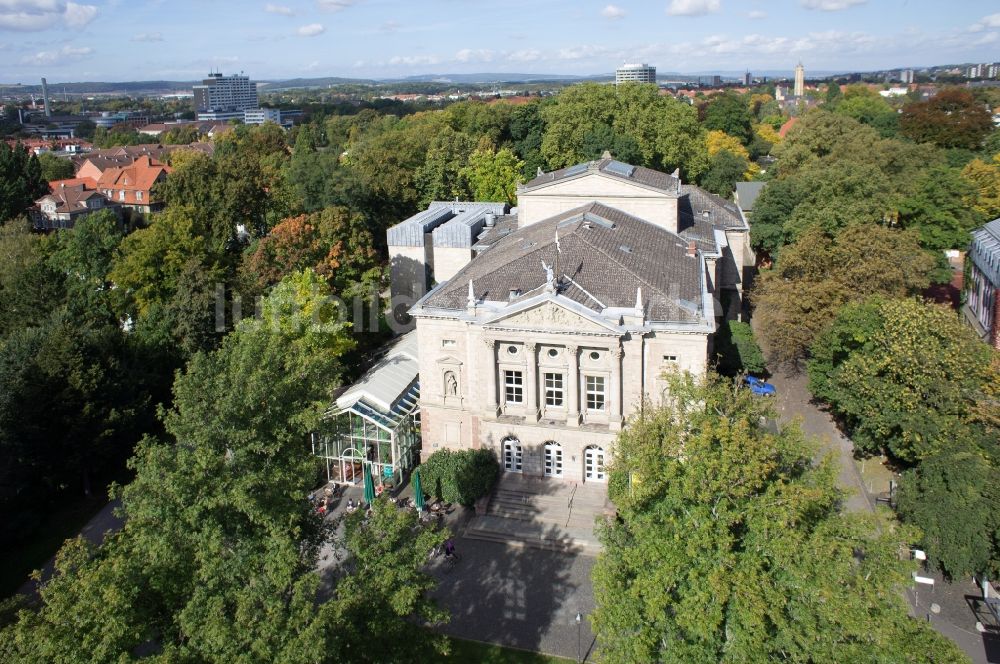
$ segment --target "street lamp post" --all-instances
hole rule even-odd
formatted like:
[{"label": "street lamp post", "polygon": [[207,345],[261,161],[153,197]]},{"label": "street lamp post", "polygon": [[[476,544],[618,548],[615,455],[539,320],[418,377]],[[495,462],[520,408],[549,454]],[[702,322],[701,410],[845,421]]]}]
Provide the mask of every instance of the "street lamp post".
[{"label": "street lamp post", "polygon": [[582,615],[579,611],[575,616],[575,620],[578,630],[578,656],[577,661],[582,663],[581,637],[582,623]]}]

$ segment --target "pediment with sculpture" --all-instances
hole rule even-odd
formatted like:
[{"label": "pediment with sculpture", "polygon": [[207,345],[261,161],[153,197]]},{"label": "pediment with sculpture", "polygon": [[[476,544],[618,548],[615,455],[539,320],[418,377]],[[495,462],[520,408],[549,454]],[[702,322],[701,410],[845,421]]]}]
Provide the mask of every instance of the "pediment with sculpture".
[{"label": "pediment with sculpture", "polygon": [[548,300],[534,307],[499,317],[484,324],[484,328],[503,329],[507,330],[514,329],[528,331],[597,334],[618,334],[617,330],[613,327],[590,318]]}]

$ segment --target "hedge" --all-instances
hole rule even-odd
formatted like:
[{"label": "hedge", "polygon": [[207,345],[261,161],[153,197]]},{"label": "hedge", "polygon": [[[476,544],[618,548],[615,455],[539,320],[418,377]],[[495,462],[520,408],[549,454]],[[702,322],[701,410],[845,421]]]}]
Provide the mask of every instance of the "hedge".
[{"label": "hedge", "polygon": [[478,499],[488,493],[492,488],[499,474],[499,465],[494,453],[486,449],[456,451],[442,450],[433,453],[418,467],[423,490],[433,497],[449,502],[470,506]]},{"label": "hedge", "polygon": [[725,321],[719,328],[716,337],[716,352],[718,359],[718,371],[726,375],[735,375],[741,373],[746,373],[758,375],[763,374],[766,368],[763,354],[754,337],[753,331],[748,323],[736,321]]}]

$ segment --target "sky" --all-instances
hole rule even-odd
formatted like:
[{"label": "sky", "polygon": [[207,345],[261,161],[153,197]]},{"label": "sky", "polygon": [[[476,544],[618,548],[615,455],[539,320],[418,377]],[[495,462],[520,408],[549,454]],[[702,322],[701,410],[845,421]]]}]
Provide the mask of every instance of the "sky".
[{"label": "sky", "polygon": [[564,74],[607,74],[622,62],[649,62],[661,72],[686,72],[791,70],[800,60],[808,71],[858,71],[939,64],[1000,60],[1000,4],[993,0],[627,0],[278,0],[269,3],[252,0],[0,0],[0,83],[36,83],[44,75],[50,82],[160,80],[196,80],[215,70],[226,74],[244,72],[256,80],[328,76],[383,78],[422,74],[497,72]]}]

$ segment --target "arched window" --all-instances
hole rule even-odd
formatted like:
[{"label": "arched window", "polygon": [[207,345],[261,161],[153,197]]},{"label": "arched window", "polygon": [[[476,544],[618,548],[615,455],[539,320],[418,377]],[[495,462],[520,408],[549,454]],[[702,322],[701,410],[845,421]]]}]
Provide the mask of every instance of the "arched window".
[{"label": "arched window", "polygon": [[504,470],[510,472],[522,472],[522,467],[523,448],[517,437],[509,436],[502,441],[503,459]]},{"label": "arched window", "polygon": [[605,452],[602,447],[596,446],[590,446],[585,449],[584,458],[584,481],[602,482],[606,482],[605,461]]},{"label": "arched window", "polygon": [[545,442],[544,449],[544,476],[559,478],[563,476],[563,453],[562,446],[558,443],[553,441]]}]

